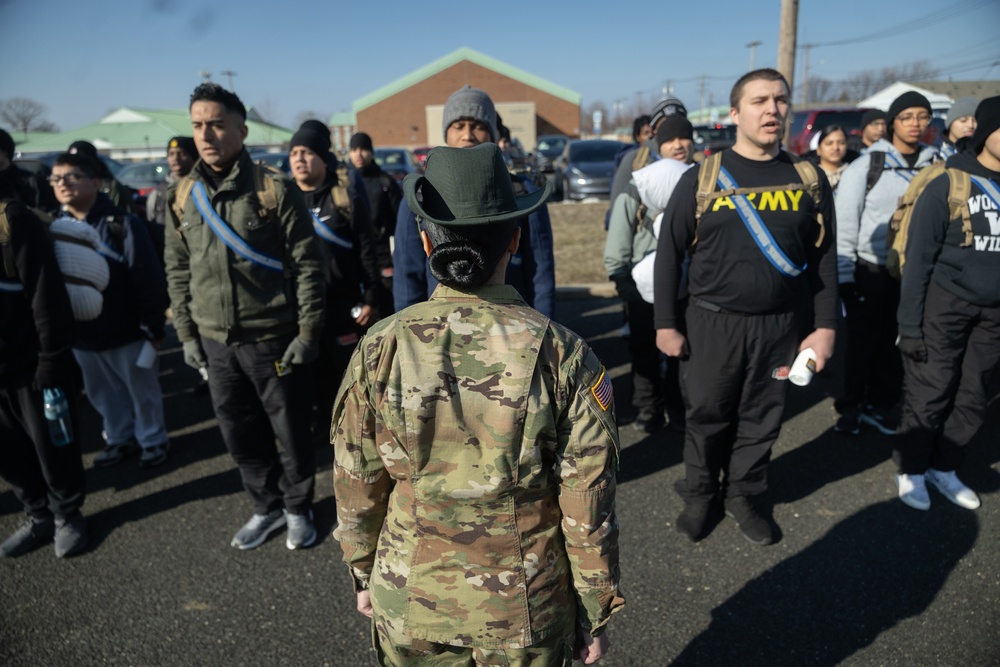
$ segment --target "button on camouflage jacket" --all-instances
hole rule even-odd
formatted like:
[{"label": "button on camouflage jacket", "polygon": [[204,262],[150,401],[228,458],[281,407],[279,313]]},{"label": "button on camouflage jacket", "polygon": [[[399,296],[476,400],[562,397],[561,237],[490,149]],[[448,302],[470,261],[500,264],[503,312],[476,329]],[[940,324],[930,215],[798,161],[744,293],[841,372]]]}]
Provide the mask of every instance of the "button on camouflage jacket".
[{"label": "button on camouflage jacket", "polygon": [[581,338],[527,306],[512,287],[491,285],[470,295],[439,286],[431,299],[376,324],[357,347],[334,409],[331,438],[335,446],[335,485],[339,524],[335,532],[358,587],[369,587],[376,615],[408,637],[441,643],[497,648],[524,648],[556,633],[571,631],[573,621],[596,634],[625,602],[619,591],[618,527],[614,495],[619,446],[610,382],[601,363]]}]

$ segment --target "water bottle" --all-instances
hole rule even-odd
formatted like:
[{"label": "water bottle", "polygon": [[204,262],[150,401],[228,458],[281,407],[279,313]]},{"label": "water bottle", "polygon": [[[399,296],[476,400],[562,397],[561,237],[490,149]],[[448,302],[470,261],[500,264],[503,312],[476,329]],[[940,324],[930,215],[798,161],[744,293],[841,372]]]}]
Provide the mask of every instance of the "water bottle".
[{"label": "water bottle", "polygon": [[49,426],[50,437],[53,444],[58,447],[70,444],[73,440],[73,434],[68,401],[62,390],[58,388],[43,388],[44,413]]}]

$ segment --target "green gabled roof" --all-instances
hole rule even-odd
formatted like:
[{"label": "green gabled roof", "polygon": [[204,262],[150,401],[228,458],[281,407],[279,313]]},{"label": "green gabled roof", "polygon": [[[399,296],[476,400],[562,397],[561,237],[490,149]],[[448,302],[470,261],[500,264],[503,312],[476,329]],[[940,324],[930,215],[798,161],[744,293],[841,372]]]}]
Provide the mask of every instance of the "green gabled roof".
[{"label": "green gabled roof", "polygon": [[332,114],[329,120],[329,125],[333,127],[356,126],[356,121],[355,114],[351,111],[343,111]]},{"label": "green gabled roof", "polygon": [[458,63],[466,60],[540,90],[548,94],[565,100],[573,104],[580,105],[582,98],[580,94],[466,47],[463,47],[355,101],[352,106],[355,113],[384,100]]},{"label": "green gabled roof", "polygon": [[[34,136],[29,136],[28,140],[17,145],[17,150],[26,153],[50,152],[65,150],[73,141],[84,140],[92,143],[100,150],[149,148],[164,148],[171,137],[180,135],[191,136],[191,124],[188,109],[148,110],[123,107],[110,113],[96,123],[63,132]],[[247,124],[249,133],[245,143],[249,145],[283,143],[289,141],[293,133],[282,127],[248,119]]]}]

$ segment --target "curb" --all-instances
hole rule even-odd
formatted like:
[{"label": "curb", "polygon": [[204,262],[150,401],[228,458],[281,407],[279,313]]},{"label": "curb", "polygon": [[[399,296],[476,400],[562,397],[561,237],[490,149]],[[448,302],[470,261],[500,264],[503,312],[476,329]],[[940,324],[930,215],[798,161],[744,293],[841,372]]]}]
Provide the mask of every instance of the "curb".
[{"label": "curb", "polygon": [[617,298],[617,293],[614,283],[610,282],[604,283],[597,283],[557,286],[556,291],[556,295],[557,299],[566,300],[571,300],[593,298]]}]

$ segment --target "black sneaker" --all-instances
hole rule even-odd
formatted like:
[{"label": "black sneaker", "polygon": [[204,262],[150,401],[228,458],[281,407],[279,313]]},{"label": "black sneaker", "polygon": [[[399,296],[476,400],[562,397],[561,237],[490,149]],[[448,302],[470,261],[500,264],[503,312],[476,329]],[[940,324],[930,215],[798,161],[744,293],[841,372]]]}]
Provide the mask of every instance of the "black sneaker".
[{"label": "black sneaker", "polygon": [[691,502],[686,504],[683,510],[675,521],[675,527],[678,532],[692,542],[698,542],[706,537],[708,527],[711,522],[713,513],[713,504],[709,502]]},{"label": "black sneaker", "polygon": [[53,540],[55,525],[52,516],[43,518],[27,517],[23,523],[0,545],[0,557],[18,557],[44,544]]},{"label": "black sneaker", "polygon": [[652,433],[662,428],[665,422],[663,412],[658,410],[654,411],[641,410],[632,423],[633,427],[645,433]]},{"label": "black sneaker", "polygon": [[773,543],[773,534],[771,524],[757,512],[749,498],[744,495],[725,499],[725,514],[736,521],[745,538],[752,543],[759,545],[769,545]]},{"label": "black sneaker", "polygon": [[87,545],[88,541],[85,522],[81,514],[77,513],[69,517],[56,519],[54,539],[55,543],[55,555],[60,558],[73,556],[83,551]]},{"label": "black sneaker", "polygon": [[839,433],[849,435],[858,435],[860,432],[860,425],[862,413],[860,406],[853,406],[844,409],[834,427],[834,430]]},{"label": "black sneaker", "polygon": [[885,435],[895,435],[898,427],[898,416],[896,410],[878,408],[872,405],[867,405],[860,415],[860,421],[873,427]]}]

